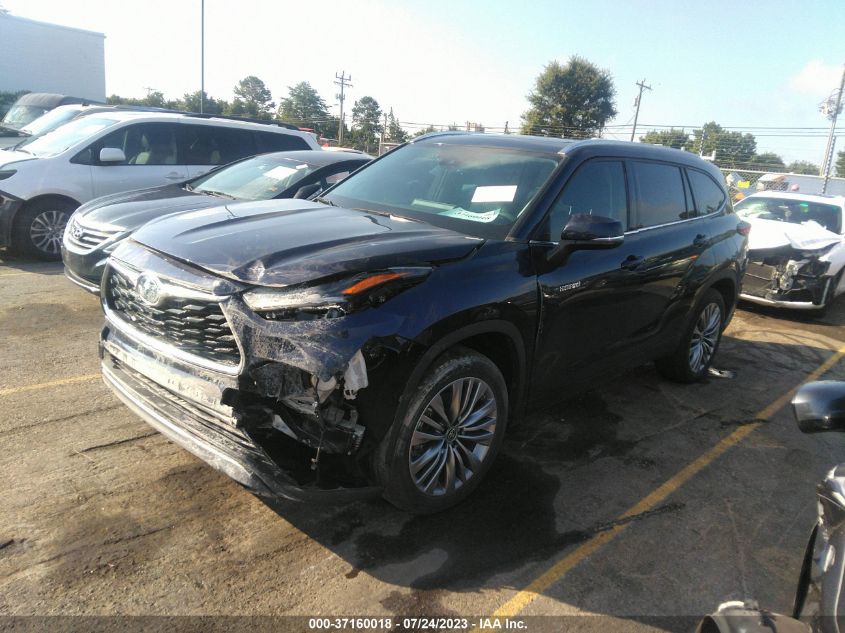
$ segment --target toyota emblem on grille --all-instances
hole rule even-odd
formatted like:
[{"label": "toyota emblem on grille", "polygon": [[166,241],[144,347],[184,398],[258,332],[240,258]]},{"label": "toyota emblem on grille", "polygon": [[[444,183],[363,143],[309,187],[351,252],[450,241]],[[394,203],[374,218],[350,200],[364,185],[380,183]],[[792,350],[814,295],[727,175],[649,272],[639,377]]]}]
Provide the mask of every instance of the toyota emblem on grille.
[{"label": "toyota emblem on grille", "polygon": [[71,234],[74,238],[78,239],[82,237],[84,233],[83,228],[77,224],[73,224],[71,228]]},{"label": "toyota emblem on grille", "polygon": [[138,279],[136,285],[136,293],[143,302],[151,306],[157,305],[162,297],[162,288],[158,278],[153,275],[143,274]]}]

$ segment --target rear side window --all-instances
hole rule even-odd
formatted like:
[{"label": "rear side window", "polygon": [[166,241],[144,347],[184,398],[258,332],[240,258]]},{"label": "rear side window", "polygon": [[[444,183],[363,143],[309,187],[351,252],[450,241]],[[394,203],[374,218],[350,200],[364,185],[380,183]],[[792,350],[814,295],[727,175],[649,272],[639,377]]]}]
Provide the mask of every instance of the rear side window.
[{"label": "rear side window", "polygon": [[184,125],[183,152],[183,164],[192,165],[220,165],[229,163],[258,153],[252,131],[206,125]]},{"label": "rear side window", "polygon": [[280,151],[307,150],[312,149],[306,141],[300,137],[294,135],[281,133],[257,132],[255,133],[258,143],[258,152],[262,153]]},{"label": "rear side window", "polygon": [[571,178],[549,212],[548,233],[545,239],[558,240],[571,215],[578,214],[587,214],[612,218],[621,222],[624,230],[627,226],[627,194],[624,168],[622,161],[592,160],[580,167]]},{"label": "rear side window", "polygon": [[696,207],[699,215],[707,215],[719,211],[725,202],[726,197],[721,187],[714,182],[710,177],[703,173],[691,169],[687,171],[691,184]]},{"label": "rear side window", "polygon": [[636,229],[666,224],[688,218],[687,203],[681,170],[679,167],[667,164],[636,161],[632,162],[637,195],[637,212]]}]

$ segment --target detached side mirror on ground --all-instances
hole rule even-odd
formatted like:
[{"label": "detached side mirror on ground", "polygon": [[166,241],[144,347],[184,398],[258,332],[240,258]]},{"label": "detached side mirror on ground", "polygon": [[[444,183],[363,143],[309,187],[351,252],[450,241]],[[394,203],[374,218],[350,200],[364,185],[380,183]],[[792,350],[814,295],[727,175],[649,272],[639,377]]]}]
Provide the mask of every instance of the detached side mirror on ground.
[{"label": "detached side mirror on ground", "polygon": [[803,385],[797,392],[791,402],[794,414],[799,427],[802,432],[809,433],[832,431],[845,431],[845,382],[837,381],[818,381]]},{"label": "detached side mirror on ground", "polygon": [[559,244],[549,255],[549,260],[557,265],[563,265],[571,254],[577,250],[614,248],[622,244],[624,240],[624,231],[622,225],[619,221],[607,217],[584,214],[576,214],[571,216],[562,232]]},{"label": "detached side mirror on ground", "polygon": [[100,150],[99,157],[99,161],[102,163],[122,163],[126,161],[126,157],[123,150],[119,148],[105,147]]}]

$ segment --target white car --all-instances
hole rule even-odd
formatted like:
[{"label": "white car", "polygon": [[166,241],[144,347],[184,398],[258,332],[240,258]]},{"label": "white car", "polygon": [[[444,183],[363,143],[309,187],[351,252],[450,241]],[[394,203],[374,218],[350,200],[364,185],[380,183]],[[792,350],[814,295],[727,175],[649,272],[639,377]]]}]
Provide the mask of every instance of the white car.
[{"label": "white car", "polygon": [[8,246],[17,252],[46,259],[59,259],[65,225],[72,212],[82,203],[105,195],[183,181],[201,174],[216,166],[259,153],[320,148],[313,136],[290,126],[250,122],[220,117],[183,113],[115,111],[91,114],[74,120],[11,151],[0,152],[0,246]]},{"label": "white car", "polygon": [[845,267],[845,242],[843,220],[845,213],[845,197],[768,191],[751,195],[736,204],[735,209],[738,215],[751,225],[748,250],[748,266],[743,280],[742,299],[763,305],[824,312],[844,289],[843,274]]}]

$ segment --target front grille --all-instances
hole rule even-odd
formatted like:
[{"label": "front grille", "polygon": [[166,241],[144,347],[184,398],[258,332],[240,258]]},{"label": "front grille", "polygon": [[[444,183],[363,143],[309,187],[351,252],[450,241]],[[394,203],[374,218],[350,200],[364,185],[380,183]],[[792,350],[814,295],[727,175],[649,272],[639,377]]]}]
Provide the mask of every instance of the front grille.
[{"label": "front grille", "polygon": [[80,251],[89,252],[98,247],[106,241],[120,232],[120,229],[95,229],[91,227],[82,225],[77,218],[73,217],[68,224],[66,230],[66,240],[71,246]]},{"label": "front grille", "polygon": [[170,296],[166,297],[155,307],[141,301],[133,284],[126,276],[112,268],[109,272],[107,287],[107,299],[110,309],[141,332],[201,358],[231,365],[239,364],[239,352],[232,332],[218,303]]}]

